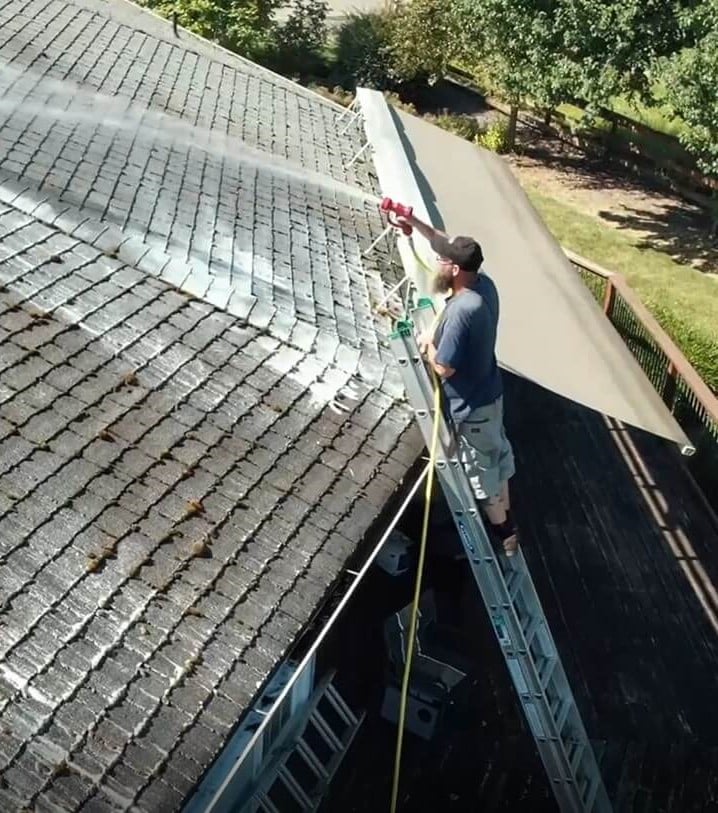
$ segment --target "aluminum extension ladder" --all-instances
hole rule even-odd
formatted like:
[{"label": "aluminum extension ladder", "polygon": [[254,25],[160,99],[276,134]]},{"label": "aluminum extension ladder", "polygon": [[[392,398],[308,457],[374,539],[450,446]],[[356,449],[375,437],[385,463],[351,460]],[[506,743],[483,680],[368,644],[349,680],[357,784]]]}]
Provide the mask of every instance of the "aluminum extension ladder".
[{"label": "aluminum extension ladder", "polygon": [[313,811],[317,810],[332,779],[364,719],[364,713],[358,716],[351,710],[331,681],[334,674],[330,674],[318,686],[306,711],[306,718],[300,729],[281,750],[252,798],[252,809],[264,813],[287,813],[291,811]]},{"label": "aluminum extension ladder", "polygon": [[[497,557],[480,517],[469,481],[456,455],[452,452],[453,438],[446,421],[441,416],[436,464],[437,475],[450,509],[473,574],[484,602],[558,804],[563,813],[610,813],[611,807],[594,753],[586,732],[540,602],[521,550],[512,557]],[[428,448],[431,443],[433,423],[433,383],[421,357],[414,333],[414,328],[427,329],[433,320],[434,312],[430,300],[420,300],[409,321],[399,322],[390,344],[399,365],[409,403],[413,409]]]}]

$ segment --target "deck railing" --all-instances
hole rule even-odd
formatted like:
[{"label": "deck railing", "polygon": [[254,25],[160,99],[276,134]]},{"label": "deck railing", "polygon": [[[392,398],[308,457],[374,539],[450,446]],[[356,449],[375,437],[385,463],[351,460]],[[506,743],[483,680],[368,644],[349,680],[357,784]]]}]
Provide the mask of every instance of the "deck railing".
[{"label": "deck railing", "polygon": [[714,507],[718,509],[718,399],[676,345],[646,308],[621,274],[611,272],[565,249],[566,255],[601,305],[606,315],[623,339],[655,388],[695,447],[696,451],[687,464],[702,491]]}]

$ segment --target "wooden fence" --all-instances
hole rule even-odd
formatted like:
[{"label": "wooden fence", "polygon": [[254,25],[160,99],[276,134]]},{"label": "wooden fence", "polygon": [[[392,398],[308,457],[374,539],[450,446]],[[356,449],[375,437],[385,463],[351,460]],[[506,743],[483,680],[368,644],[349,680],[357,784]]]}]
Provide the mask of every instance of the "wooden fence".
[{"label": "wooden fence", "polygon": [[621,274],[611,272],[565,249],[566,255],[603,308],[604,312],[633,354],[649,379],[695,447],[697,453],[686,460],[689,469],[709,502],[718,510],[718,399],[672,340],[654,318]]}]

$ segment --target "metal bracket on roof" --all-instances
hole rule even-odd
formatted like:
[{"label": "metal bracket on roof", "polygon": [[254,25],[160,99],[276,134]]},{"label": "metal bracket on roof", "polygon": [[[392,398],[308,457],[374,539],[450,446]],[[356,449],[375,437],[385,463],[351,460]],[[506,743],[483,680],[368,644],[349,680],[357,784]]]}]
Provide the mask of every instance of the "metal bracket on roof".
[{"label": "metal bracket on roof", "polygon": [[340,136],[344,136],[348,131],[357,121],[361,116],[361,112],[357,110],[358,111],[354,112],[349,121],[340,132]]},{"label": "metal bracket on roof", "polygon": [[340,136],[345,135],[348,131],[357,121],[361,117],[361,112],[359,108],[359,103],[357,98],[344,110],[337,120],[337,123],[341,122],[349,114],[349,121],[340,132]]},{"label": "metal bracket on roof", "polygon": [[[393,286],[383,299],[374,307],[374,311],[381,313],[392,297],[396,295],[404,284],[410,281],[410,277],[405,274],[397,284]],[[404,305],[406,305],[405,301]]]},{"label": "metal bracket on roof", "polygon": [[356,107],[358,106],[358,100],[356,95],[352,102],[346,107],[336,121],[341,121],[350,113],[354,112]]},{"label": "metal bracket on roof", "polygon": [[367,257],[378,245],[389,233],[396,230],[396,226],[389,224],[382,232],[362,253],[362,257]]},{"label": "metal bracket on roof", "polygon": [[371,145],[371,141],[367,141],[358,151],[348,163],[345,168],[351,167],[363,154]]}]

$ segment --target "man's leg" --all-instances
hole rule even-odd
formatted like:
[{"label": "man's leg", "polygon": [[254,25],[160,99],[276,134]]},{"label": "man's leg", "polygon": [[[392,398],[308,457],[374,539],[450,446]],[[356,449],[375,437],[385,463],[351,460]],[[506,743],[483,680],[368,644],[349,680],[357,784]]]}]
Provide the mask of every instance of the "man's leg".
[{"label": "man's leg", "polygon": [[475,496],[495,535],[501,542],[506,556],[513,556],[518,548],[518,536],[509,515],[508,479],[513,473],[513,454],[503,429],[501,400],[497,403],[475,410],[459,428],[458,437],[460,459],[470,480]]},{"label": "man's leg", "polygon": [[502,525],[507,519],[507,512],[503,501],[500,495],[496,497],[487,499],[481,501],[484,512],[492,525]]},{"label": "man's leg", "polygon": [[510,510],[510,502],[509,483],[506,479],[501,486],[500,499],[507,514]]},{"label": "man's leg", "polygon": [[504,491],[503,488],[501,492],[497,497],[488,499],[483,502],[484,511],[491,525],[494,532],[501,542],[505,553],[509,557],[514,555],[518,549],[518,534],[510,515],[502,498]]}]

